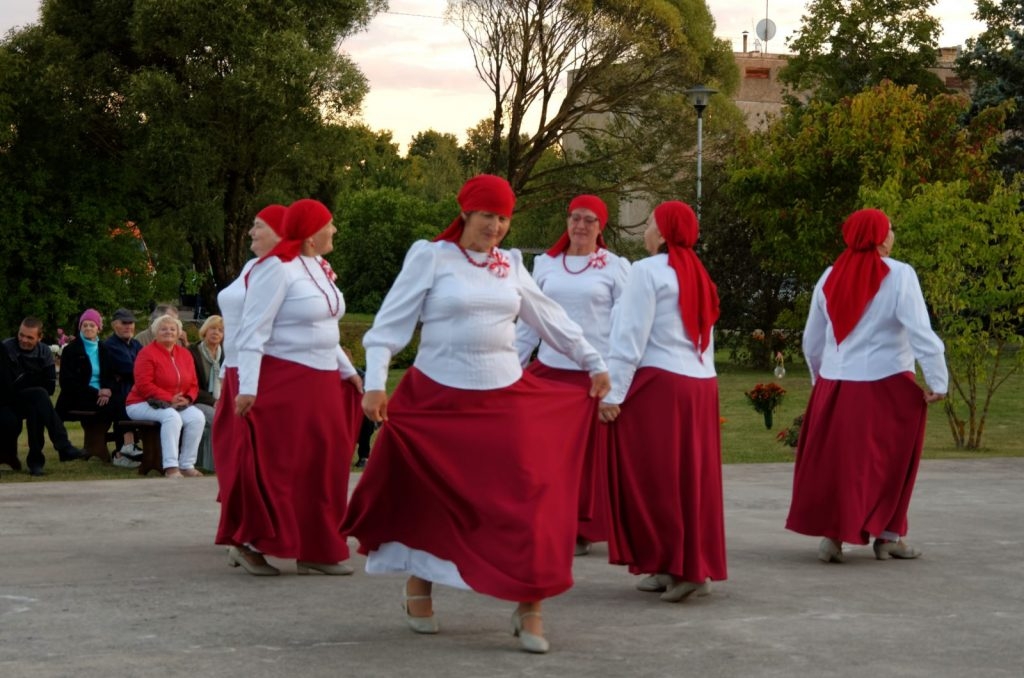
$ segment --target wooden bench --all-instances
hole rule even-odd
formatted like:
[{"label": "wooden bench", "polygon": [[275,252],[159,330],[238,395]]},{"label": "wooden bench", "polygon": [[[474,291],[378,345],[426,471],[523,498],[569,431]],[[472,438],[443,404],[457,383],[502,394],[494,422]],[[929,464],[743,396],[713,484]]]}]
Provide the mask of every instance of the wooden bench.
[{"label": "wooden bench", "polygon": [[162,459],[162,447],[160,439],[161,424],[157,421],[137,420],[125,420],[118,422],[119,427],[134,429],[137,440],[142,444],[142,458],[138,473],[143,476],[147,475],[149,471],[156,470],[163,474]]},{"label": "wooden bench", "polygon": [[97,457],[106,463],[110,463],[111,458],[107,443],[116,441],[113,432],[109,430],[109,422],[105,422],[92,411],[71,410],[68,414],[68,420],[80,422],[84,435],[84,442],[83,447],[89,457]]}]

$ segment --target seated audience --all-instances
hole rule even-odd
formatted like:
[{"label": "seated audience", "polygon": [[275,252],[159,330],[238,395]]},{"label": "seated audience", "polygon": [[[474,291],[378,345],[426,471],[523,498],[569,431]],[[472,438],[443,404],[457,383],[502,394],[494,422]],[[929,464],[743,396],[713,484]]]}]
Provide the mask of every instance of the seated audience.
[{"label": "seated audience", "polygon": [[13,391],[13,408],[18,418],[26,421],[29,448],[27,458],[29,473],[34,476],[42,476],[45,459],[42,451],[44,443],[43,430],[47,432],[61,462],[86,458],[86,453],[71,444],[62,421],[52,405],[51,396],[55,393],[57,375],[53,354],[49,346],[41,342],[43,334],[43,324],[38,318],[28,317],[22,321],[17,336],[3,340],[2,360],[6,361],[6,368],[10,371],[11,387]]},{"label": "seated audience", "polygon": [[199,477],[204,475],[195,468],[199,445],[205,423],[205,417],[193,404],[198,394],[198,384],[191,354],[178,342],[183,329],[179,319],[168,314],[155,319],[151,326],[155,336],[155,340],[140,351],[135,364],[135,383],[127,399],[127,413],[131,419],[161,422],[162,466],[166,478]]},{"label": "seated audience", "polygon": [[[62,366],[59,376],[60,390],[56,405],[57,414],[65,421],[82,418],[77,412],[89,412],[108,428],[112,423],[127,420],[123,395],[116,386],[111,368],[112,361],[107,346],[99,341],[99,333],[102,329],[102,316],[94,309],[88,309],[80,316],[78,337],[74,339],[63,348],[61,356]],[[112,460],[113,465],[126,468],[137,468],[140,464],[117,451]]]},{"label": "seated audience", "polygon": [[[109,361],[109,370],[113,379],[113,389],[123,404],[134,383],[134,366],[136,357],[143,346],[133,338],[136,320],[133,312],[125,308],[119,308],[114,312],[111,322],[113,333],[101,343],[106,348]],[[116,421],[114,429],[117,439],[122,440],[122,445],[113,457],[115,465],[125,465],[117,459],[125,457],[132,461],[138,461],[142,451],[135,445],[134,432],[131,428],[123,428]]]}]

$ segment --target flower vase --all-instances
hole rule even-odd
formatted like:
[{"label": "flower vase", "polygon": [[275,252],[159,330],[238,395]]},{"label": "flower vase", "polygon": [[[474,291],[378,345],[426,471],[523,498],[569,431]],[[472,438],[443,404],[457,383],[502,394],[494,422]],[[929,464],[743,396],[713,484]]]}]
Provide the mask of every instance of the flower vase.
[{"label": "flower vase", "polygon": [[773,425],[773,412],[769,409],[763,413],[764,421],[766,429],[771,430]]}]

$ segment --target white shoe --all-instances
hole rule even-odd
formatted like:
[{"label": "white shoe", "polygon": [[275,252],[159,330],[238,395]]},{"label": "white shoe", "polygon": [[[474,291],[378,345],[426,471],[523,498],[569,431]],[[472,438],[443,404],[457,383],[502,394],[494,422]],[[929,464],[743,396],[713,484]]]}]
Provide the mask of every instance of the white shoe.
[{"label": "white shoe", "polygon": [[141,466],[141,462],[133,460],[121,453],[116,453],[112,461],[112,465],[123,468],[134,469]]},{"label": "white shoe", "polygon": [[132,460],[135,460],[142,455],[142,450],[134,446],[134,443],[126,443],[120,448],[119,453],[124,456]]}]

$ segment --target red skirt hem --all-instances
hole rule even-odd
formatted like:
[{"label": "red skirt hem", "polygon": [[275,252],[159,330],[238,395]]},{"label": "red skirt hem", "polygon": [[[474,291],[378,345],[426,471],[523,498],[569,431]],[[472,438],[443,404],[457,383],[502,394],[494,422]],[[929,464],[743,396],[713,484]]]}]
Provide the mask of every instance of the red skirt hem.
[{"label": "red skirt hem", "polygon": [[609,541],[609,562],[626,565],[633,574],[667,573],[685,581],[723,580],[727,578],[721,463],[720,427],[717,379],[696,379],[652,367],[638,369],[617,421],[611,424],[611,456],[609,476],[612,532]]},{"label": "red skirt hem", "polygon": [[787,529],[811,536],[823,536],[849,543],[864,544],[884,531],[905,535],[908,527],[907,514],[923,447],[927,410],[922,391],[908,372],[872,382],[841,381],[818,379],[811,393],[800,434],[795,467],[791,506],[786,523]]},{"label": "red skirt hem", "polygon": [[[237,387],[237,372],[226,379],[215,422],[218,477],[220,485],[221,515],[216,544],[250,544],[268,555],[320,563],[337,563],[350,557],[348,545],[336,529],[347,508],[348,481],[355,441],[362,416],[360,394],[335,371],[318,370],[266,355],[262,362],[258,397],[247,417],[239,417],[233,413]],[[218,420],[223,427],[217,432]]]},{"label": "red skirt hem", "polygon": [[534,601],[556,595],[571,587],[579,483],[586,432],[591,418],[596,418],[597,401],[579,388],[549,382],[526,372],[516,384],[500,389],[477,391],[449,388],[435,382],[414,367],[407,371],[388,404],[389,417],[379,433],[364,473],[352,496],[341,531],[359,539],[361,554],[373,551],[385,542],[398,542],[454,563],[466,584],[476,591],[511,601]]}]

